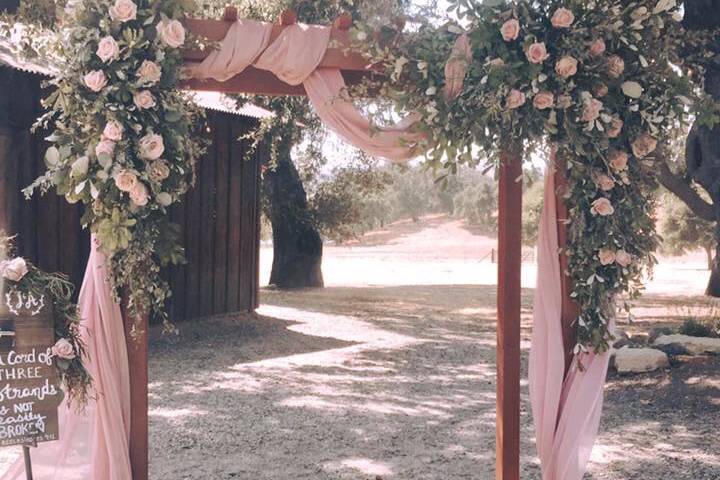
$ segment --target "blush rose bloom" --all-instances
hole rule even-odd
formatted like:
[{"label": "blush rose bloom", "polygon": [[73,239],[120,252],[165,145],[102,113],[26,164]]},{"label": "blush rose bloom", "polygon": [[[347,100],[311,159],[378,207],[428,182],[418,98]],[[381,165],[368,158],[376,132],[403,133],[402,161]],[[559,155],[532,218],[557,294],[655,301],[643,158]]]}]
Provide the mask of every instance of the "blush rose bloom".
[{"label": "blush rose bloom", "polygon": [[599,198],[592,202],[591,208],[591,212],[593,215],[608,216],[614,214],[615,210],[610,201],[606,198]]},{"label": "blush rose bloom", "polygon": [[549,56],[546,47],[545,43],[532,43],[529,47],[526,53],[526,56],[529,62],[535,64],[539,64],[545,61]]},{"label": "blush rose bloom", "polygon": [[160,159],[153,162],[150,166],[148,172],[152,180],[159,183],[169,177],[170,173],[170,168],[165,160]]},{"label": "blush rose bloom", "polygon": [[520,31],[520,22],[516,19],[510,19],[505,22],[500,29],[503,39],[507,42],[516,40],[518,38]]},{"label": "blush rose bloom", "polygon": [[524,93],[518,90],[514,89],[507,95],[506,101],[506,105],[508,109],[516,109],[524,105],[526,101],[526,97]]},{"label": "blush rose bloom", "polygon": [[616,261],[616,256],[615,252],[609,249],[601,249],[598,254],[599,259],[601,264],[606,266],[612,264]]},{"label": "blush rose bloom", "polygon": [[616,262],[623,267],[628,267],[632,262],[632,257],[629,253],[622,249],[616,252]]},{"label": "blush rose bloom", "polygon": [[564,56],[557,62],[556,67],[556,73],[560,76],[564,78],[568,78],[573,76],[577,73],[578,65],[578,60],[571,56]]},{"label": "blush rose bloom", "polygon": [[556,10],[551,20],[552,25],[556,28],[568,28],[574,23],[575,19],[574,14],[569,10],[565,8],[560,8]]},{"label": "blush rose bloom", "polygon": [[624,124],[622,120],[618,118],[613,118],[611,122],[610,126],[607,131],[608,138],[617,138],[621,134]]},{"label": "blush rose bloom", "polygon": [[617,55],[612,55],[614,56],[609,57],[607,63],[607,70],[609,75],[613,78],[618,78],[624,73],[625,69],[625,64],[623,59]]},{"label": "blush rose bloom", "polygon": [[149,201],[149,191],[147,187],[142,182],[138,181],[129,193],[130,198],[133,203],[138,206],[142,207],[147,205]]},{"label": "blush rose bloom", "polygon": [[100,40],[96,53],[99,58],[105,63],[118,58],[119,52],[119,47],[115,39],[111,36],[106,36]]},{"label": "blush rose bloom", "polygon": [[136,19],[137,7],[135,3],[130,0],[116,0],[115,4],[109,9],[110,15],[113,20],[121,22],[125,22]]},{"label": "blush rose bloom", "polygon": [[599,188],[603,191],[609,191],[613,189],[615,185],[615,181],[608,175],[602,174],[597,179],[597,184]]},{"label": "blush rose bloom", "polygon": [[536,94],[533,100],[533,104],[536,109],[542,110],[554,107],[554,94],[550,92],[546,91],[542,91]]},{"label": "blush rose bloom", "polygon": [[602,102],[594,98],[592,98],[585,102],[584,108],[582,116],[582,121],[589,122],[594,122],[598,118],[603,107],[604,106]]},{"label": "blush rose bloom", "polygon": [[161,78],[162,73],[161,69],[157,63],[148,60],[144,60],[141,65],[137,72],[137,76],[143,83],[150,84],[154,84],[158,82]]},{"label": "blush rose bloom", "polygon": [[19,282],[28,273],[28,269],[26,261],[23,258],[19,257],[11,260],[7,260],[0,263],[0,271],[4,279],[12,281]]},{"label": "blush rose bloom", "polygon": [[134,93],[133,97],[133,101],[136,106],[140,109],[149,109],[155,107],[156,105],[155,99],[151,92],[147,90],[143,90]]},{"label": "blush rose bloom", "polygon": [[95,92],[100,92],[107,84],[107,78],[104,72],[100,70],[94,70],[84,75],[83,80],[86,86],[91,90]]},{"label": "blush rose bloom", "polygon": [[606,49],[606,45],[603,39],[596,39],[590,46],[589,52],[592,57],[597,57],[605,53]]},{"label": "blush rose bloom", "polygon": [[162,136],[150,133],[140,139],[138,146],[139,148],[139,156],[146,160],[156,160],[161,157],[164,152],[164,145]]},{"label": "blush rose bloom", "polygon": [[628,166],[628,154],[622,151],[617,151],[611,154],[609,162],[610,166],[614,171],[619,172],[627,170]]},{"label": "blush rose bloom", "polygon": [[122,124],[114,120],[108,122],[104,128],[102,136],[105,139],[117,142],[121,140],[124,130]]},{"label": "blush rose bloom", "polygon": [[648,134],[646,133],[640,136],[632,143],[632,147],[633,153],[637,158],[643,158],[654,152],[657,147],[657,140]]},{"label": "blush rose bloom", "polygon": [[130,192],[135,186],[137,182],[137,177],[132,171],[122,170],[116,175],[114,179],[116,187],[123,192]]},{"label": "blush rose bloom", "polygon": [[603,83],[599,83],[593,88],[593,92],[596,97],[601,98],[605,97],[609,92],[609,89],[607,85]]},{"label": "blush rose bloom", "polygon": [[76,356],[73,345],[66,339],[62,338],[55,343],[51,350],[52,354],[60,358],[67,360],[73,360]]},{"label": "blush rose bloom", "polygon": [[566,109],[570,108],[573,104],[573,100],[571,96],[569,95],[560,95],[557,100],[557,105],[559,108]]},{"label": "blush rose bloom", "polygon": [[103,154],[111,156],[113,155],[116,143],[108,139],[104,139],[97,144],[95,148],[95,153],[98,157]]},{"label": "blush rose bloom", "polygon": [[181,23],[177,20],[167,20],[159,22],[156,28],[160,39],[162,43],[172,48],[178,48],[185,42],[185,30]]}]

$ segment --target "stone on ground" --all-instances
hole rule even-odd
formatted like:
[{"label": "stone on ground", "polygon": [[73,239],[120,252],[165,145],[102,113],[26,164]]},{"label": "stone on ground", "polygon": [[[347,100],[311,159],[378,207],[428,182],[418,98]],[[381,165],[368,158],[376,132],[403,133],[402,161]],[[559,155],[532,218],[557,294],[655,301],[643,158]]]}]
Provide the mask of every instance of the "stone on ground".
[{"label": "stone on ground", "polygon": [[641,373],[654,371],[669,366],[669,360],[667,355],[662,351],[650,348],[632,348],[625,346],[614,352],[614,366],[619,373]]},{"label": "stone on ground", "polygon": [[676,344],[686,349],[689,353],[694,355],[713,354],[720,354],[720,338],[700,337],[694,337],[686,335],[676,334],[670,335],[663,335],[658,338],[652,343],[657,346]]}]

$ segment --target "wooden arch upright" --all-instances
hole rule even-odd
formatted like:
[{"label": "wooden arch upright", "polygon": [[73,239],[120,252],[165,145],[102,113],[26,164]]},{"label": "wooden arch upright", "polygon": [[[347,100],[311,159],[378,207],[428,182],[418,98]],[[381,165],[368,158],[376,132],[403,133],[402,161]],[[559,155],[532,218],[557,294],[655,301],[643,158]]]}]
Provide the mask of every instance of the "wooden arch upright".
[{"label": "wooden arch upright", "polygon": [[[521,289],[522,244],[522,160],[520,149],[515,147],[511,138],[502,145],[499,181],[497,328],[496,435],[496,479],[501,480],[520,480],[520,473]],[[133,480],[148,480],[148,375],[147,318],[141,319],[141,338],[137,340],[137,332],[133,332],[134,340],[130,336],[130,329],[134,322],[124,313],[126,326],[131,377],[131,424],[130,457],[133,470]],[[289,86],[269,72],[249,67],[243,72],[225,82],[189,80],[183,86],[189,90],[210,91],[278,96],[283,95],[306,95],[303,85]],[[364,57],[350,48],[349,31],[353,20],[347,15],[342,15],[334,22],[331,34],[332,42],[319,67],[338,68],[349,85],[372,73]],[[237,17],[236,9],[228,6],[222,20],[188,19],[184,23],[193,34],[214,41],[221,41]],[[566,368],[570,365],[572,346],[574,342],[574,321],[577,313],[576,306],[570,297],[571,286],[568,277],[563,274],[562,285],[563,298],[562,317]],[[565,244],[566,233],[563,219],[567,218],[562,192],[566,183],[561,174],[556,172],[558,228],[560,246]],[[271,41],[277,38],[285,27],[296,23],[296,14],[286,10],[272,30]],[[207,56],[206,52],[187,50],[184,55],[186,64],[200,62]],[[560,254],[561,270],[565,272],[567,265],[566,256]]]}]

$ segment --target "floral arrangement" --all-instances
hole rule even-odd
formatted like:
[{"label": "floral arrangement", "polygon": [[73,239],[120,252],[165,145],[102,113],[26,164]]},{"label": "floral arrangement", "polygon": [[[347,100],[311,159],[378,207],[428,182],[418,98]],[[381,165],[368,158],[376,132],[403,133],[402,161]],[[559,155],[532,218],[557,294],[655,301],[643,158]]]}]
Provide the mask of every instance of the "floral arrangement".
[{"label": "floral arrangement", "polygon": [[190,131],[197,111],[176,88],[183,62],[181,49],[186,40],[186,32],[179,20],[195,5],[193,1],[129,0],[81,0],[69,2],[56,45],[59,76],[49,82],[55,87],[45,101],[48,112],[40,121],[42,126],[51,125],[53,130],[48,139],[52,144],[44,156],[48,171],[25,191],[28,196],[38,187],[44,191],[53,187],[70,202],[83,202],[87,207],[82,220],[96,237],[110,264],[110,280],[117,296],[127,291],[131,313],[154,311],[164,317],[163,308],[170,293],[168,284],[160,277],[161,264],[183,262],[183,251],[179,241],[179,228],[167,221],[168,208],[182,197],[194,179],[194,164],[203,147]]},{"label": "floral arrangement", "polygon": [[[72,300],[74,288],[71,282],[63,275],[46,273],[21,257],[0,261],[0,293],[20,294],[20,298],[27,299],[24,305],[40,309],[46,306],[45,299],[49,298],[53,311],[55,336],[56,342],[52,348],[55,366],[70,403],[82,408],[88,401],[92,384],[92,378],[82,362],[86,355],[85,347],[79,334],[80,318],[77,306]],[[0,236],[0,257],[4,257],[9,247],[9,240]]]},{"label": "floral arrangement", "polygon": [[[484,157],[496,163],[501,149],[524,153],[527,159],[533,148],[550,143],[557,149],[557,166],[569,181],[566,197],[569,213],[567,254],[573,287],[572,296],[580,306],[576,351],[606,351],[612,338],[611,321],[615,313],[615,296],[626,292],[630,298],[640,294],[643,279],[656,263],[652,253],[658,242],[653,220],[654,158],[659,141],[688,119],[694,103],[704,102],[688,75],[694,66],[690,58],[678,59],[679,46],[703,41],[681,27],[682,13],[675,0],[573,0],[538,2],[523,0],[486,0],[481,3],[450,0],[450,9],[459,21],[438,29],[431,25],[420,26],[413,35],[404,36],[399,28],[389,26],[375,36],[377,42],[363,42],[370,60],[386,66],[387,80],[381,86],[383,93],[396,101],[401,110],[423,115],[416,127],[427,134],[428,159],[434,166],[454,172],[458,163],[476,164]],[[369,37],[362,25],[354,32],[358,40]]]}]

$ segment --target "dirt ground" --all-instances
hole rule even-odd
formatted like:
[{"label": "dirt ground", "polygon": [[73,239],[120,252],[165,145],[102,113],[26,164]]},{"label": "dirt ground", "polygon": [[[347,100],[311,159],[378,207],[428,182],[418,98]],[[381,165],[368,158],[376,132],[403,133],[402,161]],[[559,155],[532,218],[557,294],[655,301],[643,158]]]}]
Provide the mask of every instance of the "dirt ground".
[{"label": "dirt ground", "polygon": [[[459,221],[430,216],[417,225],[409,222],[393,225],[353,245],[326,247],[323,268],[328,289],[284,292],[264,288],[258,314],[213,319],[183,326],[181,337],[152,341],[150,370],[151,478],[155,480],[302,480],[489,480],[494,478],[495,408],[495,266],[485,258],[495,242],[467,231]],[[681,362],[670,370],[644,375],[609,378],[600,437],[594,449],[587,480],[720,480],[720,357]],[[638,308],[636,324],[624,327],[631,333],[647,331],[652,326],[677,324],[699,300],[707,275],[700,255],[678,261],[663,261]],[[540,479],[526,385],[523,381],[522,428],[522,479]],[[536,268],[528,262],[523,270],[523,378],[529,349],[531,300]],[[272,249],[263,248],[262,271],[267,276]]]},{"label": "dirt ground", "polygon": [[[424,219],[421,225],[397,224],[360,244],[326,248],[324,266],[327,289],[285,292],[263,289],[261,308],[256,316],[217,319],[185,328],[179,340],[153,342],[151,366],[151,474],[153,479],[354,480],[481,480],[494,478],[495,365],[495,267],[480,260],[494,242],[472,234],[455,221],[437,217]],[[720,480],[720,358],[681,363],[668,371],[622,378],[611,375],[607,385],[605,414],[587,478],[596,480],[655,479]],[[625,328],[633,334],[657,325],[675,324],[698,299],[706,277],[700,256],[677,263],[663,262],[636,312],[637,322]],[[539,479],[527,393],[524,382],[522,422],[522,479]],[[531,297],[535,271],[530,263],[524,268],[523,313],[523,376],[529,346]],[[270,249],[263,250],[263,273],[268,271]]]}]

